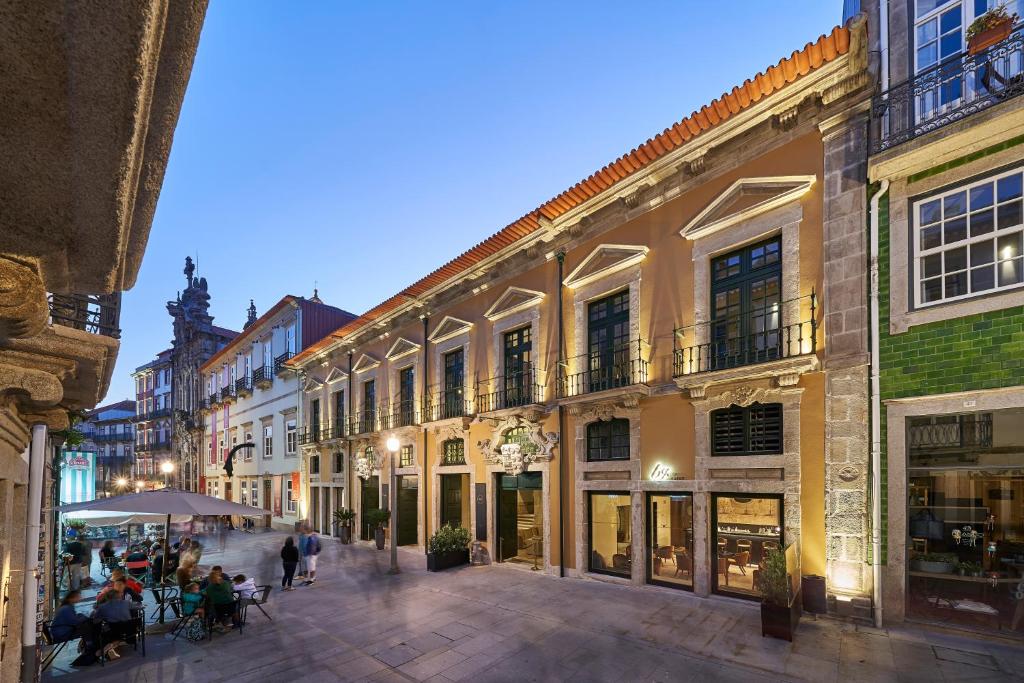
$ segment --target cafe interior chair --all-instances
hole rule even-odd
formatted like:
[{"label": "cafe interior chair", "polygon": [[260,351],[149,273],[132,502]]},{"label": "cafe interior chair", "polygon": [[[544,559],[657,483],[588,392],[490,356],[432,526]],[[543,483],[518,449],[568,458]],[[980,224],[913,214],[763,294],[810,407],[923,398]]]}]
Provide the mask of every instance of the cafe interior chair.
[{"label": "cafe interior chair", "polygon": [[762,545],[761,555],[761,559],[759,565],[763,564],[769,552],[772,550],[778,549],[780,547],[777,541],[764,541]]},{"label": "cafe interior chair", "polygon": [[681,573],[692,574],[690,560],[687,550],[684,548],[680,548],[675,551],[675,558],[676,570],[674,576],[677,576]]},{"label": "cafe interior chair", "polygon": [[617,553],[613,555],[612,564],[614,569],[625,570],[630,570],[630,560],[626,555]]},{"label": "cafe interior chair", "polygon": [[727,559],[727,572],[733,565],[739,568],[741,574],[746,575],[746,567],[749,562],[750,556],[750,551],[742,551],[735,554]]},{"label": "cafe interior chair", "polygon": [[656,549],[656,557],[660,558],[663,562],[669,562],[674,561],[673,556],[673,550],[671,546],[661,546]]}]

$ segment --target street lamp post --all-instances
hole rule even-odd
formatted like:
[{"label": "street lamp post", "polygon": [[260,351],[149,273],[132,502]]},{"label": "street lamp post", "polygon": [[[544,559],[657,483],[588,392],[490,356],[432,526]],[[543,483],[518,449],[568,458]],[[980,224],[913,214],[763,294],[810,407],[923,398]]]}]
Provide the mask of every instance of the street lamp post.
[{"label": "street lamp post", "polygon": [[387,448],[390,453],[390,482],[391,536],[391,566],[388,574],[400,574],[400,569],[398,564],[397,549],[398,521],[396,459],[396,455],[400,448],[400,441],[394,436],[388,438],[386,444]]},{"label": "street lamp post", "polygon": [[165,461],[161,464],[160,469],[164,476],[164,488],[168,488],[168,480],[170,475],[174,470],[174,464],[169,461]]}]

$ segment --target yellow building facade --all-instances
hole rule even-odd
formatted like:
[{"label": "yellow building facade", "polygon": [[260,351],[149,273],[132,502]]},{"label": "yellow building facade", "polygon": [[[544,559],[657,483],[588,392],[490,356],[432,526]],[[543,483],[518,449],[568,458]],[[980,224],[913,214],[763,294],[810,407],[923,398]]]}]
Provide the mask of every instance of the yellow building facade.
[{"label": "yellow building facade", "polygon": [[[683,120],[290,360],[300,374],[305,517],[330,534],[332,511],[345,507],[357,512],[357,538],[372,539],[365,511],[390,504],[392,456],[397,480],[397,543],[422,548],[434,531],[447,522],[470,530],[476,559],[593,580],[678,587],[702,595],[758,596],[753,578],[767,550],[798,542],[802,574],[825,576],[835,611],[870,610],[871,586],[864,541],[867,531],[867,375],[864,220],[867,76],[863,26],[856,22],[831,32]],[[401,446],[393,456],[386,445],[393,436]],[[346,492],[323,495],[343,480]]]}]

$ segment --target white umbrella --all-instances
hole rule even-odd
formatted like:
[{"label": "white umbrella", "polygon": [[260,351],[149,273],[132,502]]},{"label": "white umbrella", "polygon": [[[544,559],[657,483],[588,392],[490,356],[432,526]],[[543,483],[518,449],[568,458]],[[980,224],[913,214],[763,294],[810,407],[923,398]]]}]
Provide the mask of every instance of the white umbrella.
[{"label": "white umbrella", "polygon": [[262,516],[268,514],[265,510],[224,500],[201,494],[170,488],[165,488],[59,506],[56,509],[64,513],[88,510],[98,510],[116,512],[149,513],[168,515],[189,515],[212,516],[234,515],[243,516]]},{"label": "white umbrella", "polygon": [[[129,524],[164,523],[167,515],[156,513],[135,513],[104,510],[84,510],[84,511],[64,513],[65,520],[80,520],[91,526],[119,526]],[[191,521],[191,515],[171,515],[171,523],[183,523]]]}]

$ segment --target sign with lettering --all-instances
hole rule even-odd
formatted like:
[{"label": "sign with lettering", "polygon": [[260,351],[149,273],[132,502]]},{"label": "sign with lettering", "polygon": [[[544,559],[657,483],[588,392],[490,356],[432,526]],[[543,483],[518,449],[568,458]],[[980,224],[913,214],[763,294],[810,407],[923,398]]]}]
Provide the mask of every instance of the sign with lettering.
[{"label": "sign with lettering", "polygon": [[673,470],[668,466],[660,462],[655,464],[650,473],[650,480],[655,481],[666,481],[672,478]]}]

